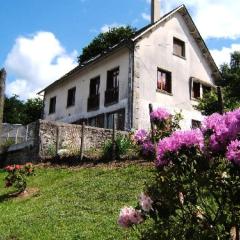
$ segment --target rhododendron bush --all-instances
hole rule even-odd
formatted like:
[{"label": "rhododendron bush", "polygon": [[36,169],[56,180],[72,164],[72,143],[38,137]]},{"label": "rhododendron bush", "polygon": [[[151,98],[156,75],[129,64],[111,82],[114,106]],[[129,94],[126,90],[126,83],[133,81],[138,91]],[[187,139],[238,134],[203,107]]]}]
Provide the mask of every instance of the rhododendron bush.
[{"label": "rhododendron bush", "polygon": [[[119,217],[119,224],[126,228],[132,227],[136,228],[140,231],[141,239],[172,240],[170,239],[183,240],[187,239],[208,240],[212,240],[239,239],[240,219],[240,109],[220,115],[216,113],[206,118],[202,123],[201,128],[187,131],[176,131],[158,141],[156,149],[156,155],[155,160],[156,172],[154,180],[147,184],[143,194],[141,194],[139,202],[136,208],[130,207],[131,211],[122,211]],[[139,137],[139,141],[146,141],[149,137],[145,137]],[[168,115],[160,115],[164,119]]]},{"label": "rhododendron bush", "polygon": [[170,135],[174,130],[180,129],[179,123],[182,118],[181,113],[176,113],[175,115],[171,115],[166,109],[162,108],[159,108],[154,111],[150,113],[150,117],[152,125],[152,129],[149,132],[143,129],[138,130],[135,134],[134,139],[136,144],[140,146],[140,148],[141,152],[144,157],[153,158],[156,156],[156,146],[155,146],[158,141],[163,138]]}]

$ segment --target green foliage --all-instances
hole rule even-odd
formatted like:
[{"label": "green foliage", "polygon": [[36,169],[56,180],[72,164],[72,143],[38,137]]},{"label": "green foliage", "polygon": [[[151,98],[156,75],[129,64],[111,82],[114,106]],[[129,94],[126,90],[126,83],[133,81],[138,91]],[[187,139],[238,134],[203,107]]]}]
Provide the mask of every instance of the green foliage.
[{"label": "green foliage", "polygon": [[[115,155],[116,153],[116,158],[119,159],[123,156],[127,154],[131,149],[135,148],[135,147],[131,140],[129,136],[127,136],[117,135],[115,142],[116,150]],[[106,159],[110,159],[112,155],[112,153],[113,145],[112,140],[108,140],[104,143],[103,148],[103,158]]]},{"label": "green foliage", "polygon": [[29,123],[33,122],[41,118],[41,115],[43,107],[43,100],[39,98],[37,98],[29,99],[25,102],[19,99],[19,96],[15,95],[14,94],[11,98],[5,97],[4,111],[3,116],[3,121],[12,124],[21,124],[25,125]]},{"label": "green foliage", "polygon": [[[125,235],[120,228],[116,227],[116,217],[121,205],[134,203],[134,196],[144,187],[144,182],[152,176],[151,167],[135,165],[114,168],[107,165],[90,168],[55,168],[51,167],[47,168],[38,167],[36,176],[29,178],[28,187],[40,190],[31,197],[25,198],[18,198],[4,201],[3,198],[12,189],[0,188],[0,211],[1,215],[0,228],[1,235],[0,239],[38,240],[55,239],[63,240],[70,239],[117,240],[127,239]],[[0,171],[0,182],[4,181],[5,173]],[[137,239],[136,235],[133,231],[129,239],[133,240]]]},{"label": "green foliage", "polygon": [[146,188],[146,192],[150,195],[154,202],[154,212],[150,213],[150,217],[154,220],[151,224],[142,230],[142,239],[150,240],[154,239],[163,240],[167,239],[174,240],[174,239],[183,240],[191,239],[196,240],[213,240],[217,239],[221,240],[230,239],[230,231],[233,226],[238,225],[240,218],[240,205],[239,201],[240,187],[239,177],[240,169],[220,157],[212,159],[204,158],[196,149],[186,150],[186,149],[171,158],[174,164],[163,169],[157,173],[155,181]]},{"label": "green foliage", "polygon": [[[227,64],[223,64],[220,68],[220,70],[222,77],[216,84],[222,88],[222,90],[224,101],[224,106],[225,110],[232,110],[236,108],[240,107],[240,63],[240,52],[235,52],[231,54],[231,60],[229,65]],[[207,94],[201,99],[197,108],[199,110],[205,115],[209,115],[219,110],[219,107],[217,101],[217,95],[215,91],[214,90],[212,94]]]},{"label": "green foliage", "polygon": [[0,144],[0,150],[4,151],[8,151],[7,150],[11,145],[15,144],[15,140],[11,138],[10,138],[6,140]]},{"label": "green foliage", "polygon": [[31,163],[27,163],[27,164],[23,166],[21,165],[17,165],[7,166],[5,169],[7,172],[8,173],[6,177],[5,178],[5,186],[8,187],[12,187],[12,186],[17,189],[18,193],[24,192],[26,189],[27,185],[27,181],[26,177],[34,174],[34,169],[32,164]]},{"label": "green foliage", "polygon": [[133,36],[136,30],[129,26],[125,26],[127,27],[110,28],[108,32],[101,33],[96,37],[95,37],[89,45],[84,48],[83,49],[82,54],[78,57],[78,61],[80,65],[81,64],[100,54],[104,53],[104,52],[109,50],[110,48],[119,43],[123,40],[126,40]]},{"label": "green foliage", "polygon": [[212,90],[211,92],[204,94],[203,98],[199,100],[199,104],[196,107],[197,110],[201,111],[203,115],[210,115],[215,112],[218,112],[220,108],[219,106],[217,93],[216,90]]}]

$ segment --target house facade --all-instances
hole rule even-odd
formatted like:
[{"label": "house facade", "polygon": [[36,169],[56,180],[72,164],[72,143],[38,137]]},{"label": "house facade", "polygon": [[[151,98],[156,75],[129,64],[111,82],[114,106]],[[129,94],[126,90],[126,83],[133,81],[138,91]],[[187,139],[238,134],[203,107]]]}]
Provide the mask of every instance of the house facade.
[{"label": "house facade", "polygon": [[153,108],[164,107],[171,112],[182,111],[184,119],[181,124],[182,128],[186,129],[202,120],[203,116],[194,107],[203,94],[215,86],[216,79],[220,77],[218,69],[197,29],[184,5],[177,8],[160,18],[156,7],[159,0],[152,0],[152,23],[136,33],[131,40],[121,42],[107,52],[95,57],[83,65],[77,67],[43,90],[44,94],[44,119],[72,123],[80,123],[84,121],[89,125],[99,127],[111,128],[114,113],[117,129],[150,128],[149,111],[149,103],[153,104]]}]

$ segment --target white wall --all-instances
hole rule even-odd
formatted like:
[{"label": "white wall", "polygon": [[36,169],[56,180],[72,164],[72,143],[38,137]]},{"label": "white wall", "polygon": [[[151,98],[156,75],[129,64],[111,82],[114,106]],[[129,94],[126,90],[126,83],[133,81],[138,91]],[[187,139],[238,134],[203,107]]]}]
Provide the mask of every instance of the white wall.
[{"label": "white wall", "polygon": [[[53,88],[50,89],[45,92],[45,98],[44,119],[49,120],[60,121],[70,123],[78,120],[82,118],[87,118],[95,116],[102,113],[111,112],[124,107],[127,113],[128,85],[129,56],[129,50],[126,48],[124,48],[115,53],[103,60],[88,67],[87,68],[76,73],[60,84],[58,84]],[[119,103],[106,107],[104,105],[104,100],[106,87],[107,75],[107,71],[119,66],[120,71],[119,74]],[[89,95],[89,91],[90,79],[100,75],[100,105],[99,110],[95,111],[87,112],[87,103]],[[72,88],[76,86],[75,106],[69,107],[67,109],[67,99],[68,89]],[[49,106],[50,98],[56,96],[56,110],[54,114],[49,114]]]},{"label": "white wall", "polygon": [[[190,78],[193,77],[200,79],[206,83],[213,84],[213,80],[211,76],[211,70],[199,49],[194,39],[190,34],[187,26],[179,13],[175,13],[173,17],[166,22],[163,23],[150,33],[147,33],[136,45],[135,55],[134,92],[134,128],[149,128],[150,124],[149,119],[149,111],[148,107],[149,103],[153,103],[154,108],[161,107],[167,108],[172,112],[182,110],[185,119],[181,124],[183,128],[190,128],[192,119],[197,120],[202,120],[203,116],[198,111],[194,110],[192,105],[197,103],[190,99],[190,88],[189,86]],[[157,67],[172,72],[172,96],[162,93],[156,91],[157,87]],[[186,50],[186,59],[173,55],[173,36],[185,42]]]}]

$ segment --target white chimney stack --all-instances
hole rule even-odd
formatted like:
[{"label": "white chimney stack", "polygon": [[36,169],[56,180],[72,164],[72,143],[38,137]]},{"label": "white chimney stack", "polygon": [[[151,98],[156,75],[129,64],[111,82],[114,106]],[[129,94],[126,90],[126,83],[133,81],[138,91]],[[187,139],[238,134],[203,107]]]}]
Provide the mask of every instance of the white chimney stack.
[{"label": "white chimney stack", "polygon": [[160,18],[160,0],[151,0],[151,22],[152,24],[159,20]]}]

